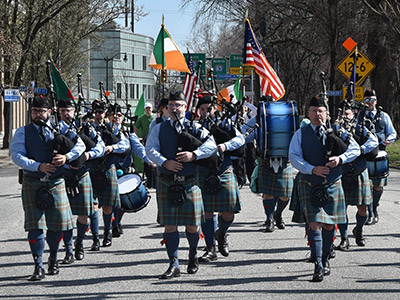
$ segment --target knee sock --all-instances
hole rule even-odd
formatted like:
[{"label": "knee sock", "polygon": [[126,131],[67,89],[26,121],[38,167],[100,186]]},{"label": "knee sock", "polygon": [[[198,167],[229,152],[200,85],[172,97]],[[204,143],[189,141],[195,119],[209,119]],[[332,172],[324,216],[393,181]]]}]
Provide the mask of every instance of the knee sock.
[{"label": "knee sock", "polygon": [[189,258],[197,258],[197,249],[199,238],[199,232],[194,233],[190,233],[186,231],[186,235],[189,245]]},{"label": "knee sock", "polygon": [[273,215],[275,208],[276,203],[276,199],[272,198],[274,199],[263,199],[264,210],[266,215],[268,219],[272,220],[273,219]]},{"label": "knee sock", "polygon": [[335,235],[335,228],[331,229],[333,230],[328,230],[322,229],[322,256],[324,260],[329,259],[329,254],[331,250],[333,243],[333,242]]},{"label": "knee sock", "polygon": [[380,199],[383,193],[383,187],[382,189],[378,191],[374,189],[373,190],[373,196],[373,211],[375,218],[377,215],[377,207],[379,204]]},{"label": "knee sock", "polygon": [[368,213],[369,217],[374,217],[373,203],[370,203],[368,206]]},{"label": "knee sock", "polygon": [[211,248],[214,244],[215,245],[214,226],[214,218],[210,219],[206,219],[204,223],[202,223],[202,231],[205,237],[205,240],[207,248]]},{"label": "knee sock", "polygon": [[232,223],[234,219],[234,217],[231,221],[227,221],[223,219],[222,215],[221,214],[218,218],[219,224],[218,235],[223,236],[225,236],[226,233]]},{"label": "knee sock", "polygon": [[45,246],[45,242],[43,230],[33,230],[28,232],[28,239],[32,255],[34,259],[35,263],[35,265],[37,265],[42,268],[43,268],[43,260],[42,256],[44,251]]},{"label": "knee sock", "polygon": [[277,215],[281,215],[283,211],[286,207],[289,201],[285,201],[281,200],[278,196],[277,199],[277,204],[276,213]]},{"label": "knee sock", "polygon": [[119,209],[119,216],[118,220],[119,220],[118,224],[121,224],[122,217],[124,216],[124,211],[121,209]]},{"label": "knee sock", "polygon": [[218,214],[213,214],[213,220],[214,224],[213,222],[214,226],[214,232],[218,230]]},{"label": "knee sock", "polygon": [[178,255],[179,239],[179,231],[174,231],[176,232],[164,233],[163,236],[166,241],[166,246],[167,252],[170,262],[171,265],[172,263],[175,267],[179,267]]},{"label": "knee sock", "polygon": [[99,214],[97,209],[96,211],[94,211],[90,217],[90,226],[93,237],[93,239],[98,239],[99,235]]},{"label": "knee sock", "polygon": [[117,226],[119,222],[120,209],[118,207],[114,207],[113,210],[113,214],[114,218],[112,222],[112,228],[117,228]]},{"label": "knee sock", "polygon": [[356,227],[360,230],[362,230],[365,223],[368,217],[366,216],[362,216],[358,213],[356,213]]},{"label": "knee sock", "polygon": [[317,263],[322,267],[322,235],[320,230],[308,230],[308,236],[309,238],[311,251],[312,255],[314,255],[315,258]]},{"label": "knee sock", "polygon": [[76,242],[77,244],[81,244],[83,240],[87,230],[89,226],[89,224],[81,224],[81,223],[77,221],[77,235]]},{"label": "knee sock", "polygon": [[62,236],[62,232],[56,232],[48,230],[47,231],[47,244],[49,245],[50,253],[50,258],[54,260],[57,260],[57,255],[59,244],[59,243],[61,240]]},{"label": "knee sock", "polygon": [[73,241],[73,229],[69,229],[71,230],[64,231],[63,234],[63,239],[65,247],[66,253],[70,253],[71,254],[73,253],[73,249],[72,245]]},{"label": "knee sock", "polygon": [[348,217],[346,214],[346,223],[344,224],[339,224],[338,226],[342,240],[343,239],[348,237]]},{"label": "knee sock", "polygon": [[104,228],[104,232],[108,232],[110,231],[110,227],[111,223],[112,213],[108,215],[104,214],[104,213],[103,211],[103,216]]}]

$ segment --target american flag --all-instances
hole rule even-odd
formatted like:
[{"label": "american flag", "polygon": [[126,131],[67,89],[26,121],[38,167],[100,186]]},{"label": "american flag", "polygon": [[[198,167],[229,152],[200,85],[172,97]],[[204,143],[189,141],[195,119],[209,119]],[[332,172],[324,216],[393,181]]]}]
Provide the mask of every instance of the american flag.
[{"label": "american flag", "polygon": [[188,56],[187,63],[190,73],[186,73],[183,87],[183,91],[186,99],[187,105],[187,111],[192,111],[193,101],[193,94],[195,87],[197,79],[197,77],[195,69],[195,64],[192,59],[189,52],[188,51]]},{"label": "american flag", "polygon": [[260,84],[263,95],[271,95],[274,99],[276,101],[283,97],[285,93],[285,89],[282,83],[277,75],[274,70],[268,62],[260,46],[258,41],[255,36],[249,21],[250,20],[246,19],[245,37],[245,41],[243,59],[243,65],[251,66],[255,67],[255,72],[259,75],[260,79]]}]

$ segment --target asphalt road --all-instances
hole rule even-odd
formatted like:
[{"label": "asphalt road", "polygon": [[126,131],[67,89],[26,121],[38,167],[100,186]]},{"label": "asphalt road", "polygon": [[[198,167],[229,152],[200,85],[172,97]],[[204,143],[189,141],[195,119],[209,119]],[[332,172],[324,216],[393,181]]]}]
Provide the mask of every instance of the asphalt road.
[{"label": "asphalt road", "polygon": [[[355,223],[355,207],[349,207],[351,249],[346,252],[339,252],[331,262],[332,273],[320,283],[311,282],[313,265],[305,262],[308,251],[303,225],[290,222],[292,213],[285,209],[284,216],[287,226],[285,230],[276,230],[272,233],[262,232],[265,219],[260,196],[250,192],[247,185],[241,189],[243,207],[242,212],[236,215],[235,221],[229,232],[230,255],[226,258],[219,255],[217,261],[202,266],[196,275],[186,274],[188,243],[181,232],[179,257],[183,273],[180,278],[164,281],[157,279],[168,267],[166,251],[160,244],[163,229],[156,224],[156,204],[154,190],[151,190],[152,199],[148,207],[137,213],[125,215],[123,221],[124,234],[119,239],[113,239],[113,245],[98,252],[87,251],[91,244],[90,236],[84,241],[85,259],[66,266],[61,265],[60,275],[47,277],[39,282],[26,281],[33,271],[33,263],[23,226],[23,213],[16,167],[0,168],[0,215],[2,222],[0,229],[0,299],[228,299],[347,299],[356,297],[362,299],[398,299],[400,291],[399,232],[399,209],[400,171],[392,170],[380,206],[380,223],[365,227],[366,247],[356,247],[351,231]],[[48,259],[47,249],[43,261]],[[59,260],[65,255],[61,251]]]}]

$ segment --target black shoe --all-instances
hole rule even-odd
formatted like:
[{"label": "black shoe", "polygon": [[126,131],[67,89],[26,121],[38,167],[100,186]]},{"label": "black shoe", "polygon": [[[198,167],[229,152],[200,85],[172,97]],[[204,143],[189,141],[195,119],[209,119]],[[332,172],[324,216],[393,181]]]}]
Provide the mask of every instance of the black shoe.
[{"label": "black shoe", "polygon": [[265,232],[273,232],[274,230],[274,220],[268,219],[266,221],[266,227]]},{"label": "black shoe", "polygon": [[329,259],[332,259],[336,257],[336,253],[334,249],[333,244],[332,246],[329,253]]},{"label": "black shoe", "polygon": [[99,239],[93,239],[93,241],[90,251],[99,251],[100,249],[100,243]]},{"label": "black shoe", "polygon": [[274,214],[275,224],[278,229],[285,229],[285,223],[282,218],[282,215],[281,214],[277,214],[275,211]]},{"label": "black shoe", "polygon": [[160,279],[170,279],[174,277],[180,277],[180,268],[178,267],[176,267],[172,264],[171,264],[166,272],[162,274],[159,278]]},{"label": "black shoe", "polygon": [[312,281],[315,282],[319,282],[323,281],[324,271],[323,272],[323,267],[319,266],[316,262],[315,264],[315,267],[313,276]]},{"label": "black shoe", "polygon": [[206,251],[199,259],[200,262],[208,262],[212,261],[217,260],[217,256],[216,252],[215,245],[209,248],[207,246]]},{"label": "black shoe", "polygon": [[327,262],[323,262],[323,275],[326,276],[330,275],[331,272],[329,260],[325,261]]},{"label": "black shoe", "polygon": [[27,280],[32,281],[39,281],[45,278],[45,273],[44,268],[38,266],[38,265],[34,267],[36,268],[35,269],[33,275]]},{"label": "black shoe", "polygon": [[48,275],[55,275],[59,274],[59,268],[57,260],[50,258],[49,257],[48,264]]},{"label": "black shoe", "polygon": [[189,274],[193,274],[197,273],[197,272],[199,268],[199,260],[196,256],[196,258],[189,258],[189,260],[187,268],[187,273]]},{"label": "black shoe", "polygon": [[112,230],[112,237],[114,237],[116,238],[120,237],[121,234],[120,233],[118,230],[118,227],[113,227]]},{"label": "black shoe", "polygon": [[121,223],[119,223],[117,227],[118,229],[119,234],[122,235],[123,233],[123,231]]},{"label": "black shoe", "polygon": [[340,244],[334,248],[337,250],[342,251],[347,251],[349,249],[350,245],[349,246],[349,241],[348,237],[344,237],[346,238],[342,238]]},{"label": "black shoe", "polygon": [[110,247],[112,244],[112,233],[110,232],[104,232],[103,246],[104,247]]},{"label": "black shoe", "polygon": [[353,234],[355,238],[356,244],[359,246],[365,246],[365,238],[363,237],[362,230],[360,230],[356,227],[354,227],[352,233],[353,231]]},{"label": "black shoe", "polygon": [[371,216],[369,216],[365,224],[366,225],[374,225],[375,223],[375,218]]},{"label": "black shoe", "polygon": [[80,243],[75,243],[75,258],[78,260],[83,260],[84,256],[84,250],[82,242]]},{"label": "black shoe", "polygon": [[379,222],[379,217],[380,216],[376,215],[375,216],[373,219],[373,223],[376,224]]},{"label": "black shoe", "polygon": [[219,233],[219,231],[216,232],[218,244],[218,249],[221,254],[222,255],[226,257],[229,256],[229,246],[227,242],[227,236],[226,234],[222,236]]},{"label": "black shoe", "polygon": [[74,262],[74,258],[72,253],[67,252],[64,258],[61,263],[62,264],[72,264]]}]

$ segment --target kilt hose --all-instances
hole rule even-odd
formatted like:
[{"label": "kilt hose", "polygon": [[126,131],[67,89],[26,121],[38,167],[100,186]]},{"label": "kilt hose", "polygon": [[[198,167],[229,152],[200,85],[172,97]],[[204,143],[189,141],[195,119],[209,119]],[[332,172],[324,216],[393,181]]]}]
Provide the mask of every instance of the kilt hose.
[{"label": "kilt hose", "polygon": [[323,207],[318,207],[314,206],[311,202],[311,195],[312,187],[308,181],[300,174],[299,176],[298,187],[297,191],[300,202],[301,207],[308,223],[312,222],[316,222],[326,224],[343,224],[347,222],[346,217],[346,208],[344,194],[340,179],[328,186],[326,186],[329,198],[329,203]]},{"label": "kilt hose", "polygon": [[159,176],[158,181],[156,195],[157,193],[157,203],[158,209],[157,222],[161,225],[177,225],[200,226],[204,219],[204,209],[201,192],[198,183],[198,178],[194,177],[187,179],[182,183],[185,187],[187,198],[184,204],[177,206],[173,206],[168,198],[168,190],[169,186],[175,183],[174,180],[170,180]]},{"label": "kilt hose", "polygon": [[36,192],[42,187],[47,185],[47,183],[24,175],[22,187],[22,198],[25,217],[24,225],[25,231],[30,231],[40,229],[45,230],[46,228],[51,231],[56,231],[58,232],[73,229],[73,218],[72,213],[66,192],[64,179],[60,178],[49,181],[49,188],[54,198],[54,207],[47,210],[41,210],[36,207],[35,202]]},{"label": "kilt hose", "polygon": [[[221,183],[221,187],[220,191],[215,194],[206,193],[202,188],[202,195],[204,206],[205,212],[232,212],[238,213],[241,209],[240,197],[240,193],[237,180],[234,174],[232,166],[226,170],[222,174],[218,175],[220,179]],[[202,167],[199,171],[200,183],[200,187],[203,186],[204,181],[208,174],[208,170]]]}]

